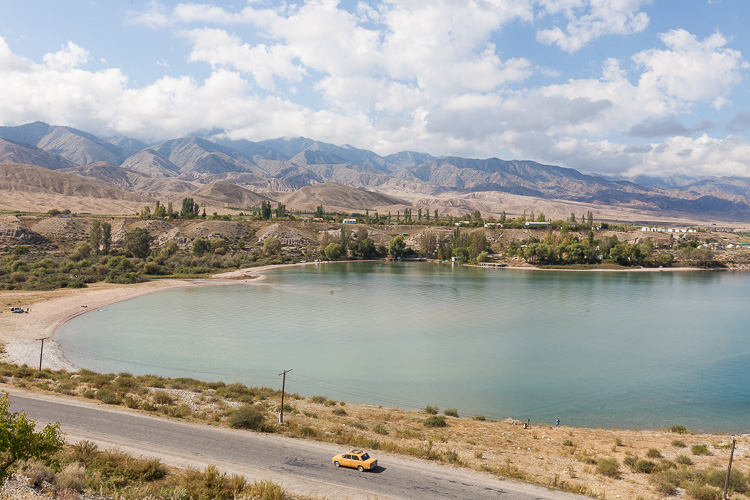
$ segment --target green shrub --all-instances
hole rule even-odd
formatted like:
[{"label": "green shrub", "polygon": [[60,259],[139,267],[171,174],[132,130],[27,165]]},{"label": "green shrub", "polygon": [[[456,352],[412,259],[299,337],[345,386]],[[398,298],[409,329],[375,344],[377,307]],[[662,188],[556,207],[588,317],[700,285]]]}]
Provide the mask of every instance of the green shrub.
[{"label": "green shrub", "polygon": [[597,465],[596,472],[607,477],[616,478],[620,477],[619,463],[617,459],[613,458],[603,458],[597,461]]},{"label": "green shrub", "polygon": [[718,489],[711,486],[694,483],[689,485],[685,488],[686,492],[690,498],[697,500],[721,500],[722,494],[721,490]]},{"label": "green shrub", "polygon": [[671,432],[681,434],[693,434],[690,430],[685,427],[681,425],[674,425],[669,428],[670,433]]},{"label": "green shrub", "polygon": [[176,418],[184,418],[188,416],[192,413],[190,407],[184,403],[177,406],[170,406],[166,407],[167,410],[166,414],[171,417]]},{"label": "green shrub", "polygon": [[[723,489],[726,479],[726,471],[713,468],[708,468],[697,473],[697,479],[715,487]],[[748,489],[747,481],[743,473],[736,469],[732,469],[730,473],[729,484],[728,483],[729,490],[739,493],[745,493]]]},{"label": "green shrub", "polygon": [[646,456],[650,458],[663,458],[663,457],[659,450],[654,448],[650,448],[647,453]]},{"label": "green shrub", "polygon": [[681,454],[675,458],[675,462],[682,465],[691,466],[693,465],[693,461],[688,456]]},{"label": "green shrub", "polygon": [[671,444],[672,444],[672,446],[680,448],[685,448],[686,446],[686,444],[681,440],[673,440]]},{"label": "green shrub", "polygon": [[669,481],[663,477],[655,474],[649,477],[649,481],[657,492],[661,495],[670,496],[674,496],[677,492],[677,487]]},{"label": "green shrub", "polygon": [[691,447],[691,450],[692,454],[697,456],[702,455],[711,455],[711,453],[708,449],[706,445],[700,444],[696,444]]},{"label": "green shrub", "polygon": [[310,398],[311,402],[318,404],[325,404],[325,403],[327,400],[328,399],[324,396],[313,396]]},{"label": "green shrub", "polygon": [[476,415],[472,418],[475,420],[480,421],[486,421],[486,419],[484,415]]},{"label": "green shrub", "polygon": [[259,482],[255,482],[249,487],[249,494],[250,498],[258,498],[264,500],[286,500],[286,496],[280,486],[268,480],[263,480]]},{"label": "green shrub", "polygon": [[299,435],[303,437],[317,437],[319,432],[315,429],[310,427],[304,426],[299,429]]},{"label": "green shrub", "polygon": [[459,413],[457,409],[453,408],[451,409],[447,409],[443,411],[444,415],[452,417],[459,417]]},{"label": "green shrub", "polygon": [[117,394],[107,389],[101,389],[96,393],[96,397],[104,403],[106,404],[117,405],[121,404],[122,400]]},{"label": "green shrub", "polygon": [[171,405],[174,400],[172,396],[167,392],[163,390],[158,390],[153,393],[152,397],[155,404],[162,405]]},{"label": "green shrub", "polygon": [[229,425],[234,428],[240,428],[256,430],[262,430],[265,424],[265,420],[260,410],[252,405],[245,405],[231,412],[229,419]]},{"label": "green shrub", "polygon": [[425,427],[445,427],[448,425],[444,416],[436,415],[431,415],[422,422]]},{"label": "green shrub", "polygon": [[332,412],[333,414],[339,416],[343,416],[347,415],[347,411],[342,408],[336,408],[332,410]]},{"label": "green shrub", "polygon": [[654,462],[647,460],[638,460],[634,467],[634,472],[640,473],[651,474],[655,470],[657,466]]},{"label": "green shrub", "polygon": [[573,442],[571,440],[567,439],[566,439],[561,442],[562,446],[565,446],[570,447],[575,446]]},{"label": "green shrub", "polygon": [[79,462],[85,465],[89,464],[98,454],[98,448],[96,444],[87,440],[76,442],[71,448],[71,457],[74,461]]},{"label": "green shrub", "polygon": [[432,415],[436,415],[438,412],[438,408],[435,406],[428,406],[430,405],[426,406],[424,411],[429,414]]}]

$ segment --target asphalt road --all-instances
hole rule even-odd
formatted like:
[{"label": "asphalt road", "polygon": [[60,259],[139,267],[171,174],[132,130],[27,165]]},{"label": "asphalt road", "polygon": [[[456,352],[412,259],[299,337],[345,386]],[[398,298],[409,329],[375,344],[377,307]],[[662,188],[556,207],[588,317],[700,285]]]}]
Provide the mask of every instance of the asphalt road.
[{"label": "asphalt road", "polygon": [[425,461],[372,452],[380,464],[375,471],[361,473],[355,470],[334,467],[331,462],[332,455],[344,451],[343,447],[270,435],[181,422],[71,399],[29,393],[12,389],[3,389],[10,393],[11,411],[25,412],[40,425],[59,421],[68,441],[75,442],[84,439],[96,442],[102,449],[115,446],[136,456],[157,457],[167,464],[179,467],[191,466],[202,469],[211,464],[228,473],[243,474],[251,480],[269,479],[293,493],[327,498],[370,499],[435,499],[568,500],[585,498],[527,485],[502,481],[491,475],[463,469],[452,468]]}]

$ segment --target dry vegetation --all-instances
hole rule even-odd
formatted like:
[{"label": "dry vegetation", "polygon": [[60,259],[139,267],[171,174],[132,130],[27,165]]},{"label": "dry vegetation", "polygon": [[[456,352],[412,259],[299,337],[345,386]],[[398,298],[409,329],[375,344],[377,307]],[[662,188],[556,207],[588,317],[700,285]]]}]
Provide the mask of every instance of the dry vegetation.
[{"label": "dry vegetation", "polygon": [[[491,474],[600,498],[650,499],[669,497],[703,499],[719,498],[729,457],[730,435],[694,434],[680,426],[659,430],[584,429],[533,423],[525,430],[520,422],[510,420],[492,421],[480,416],[445,416],[454,412],[429,407],[422,411],[409,411],[333,401],[323,396],[305,398],[288,394],[285,405],[285,426],[276,425],[276,414],[280,409],[280,392],[265,388],[249,388],[240,384],[206,383],[191,379],[174,379],[151,376],[100,374],[84,370],[76,374],[2,364],[0,370],[4,383],[29,390],[53,392],[71,397],[94,399],[106,404],[119,405],[168,417],[278,433],[298,438],[324,441],[365,448],[380,456],[396,453],[483,471]],[[732,499],[748,498],[750,439],[743,435],[737,440],[731,485]]]}]

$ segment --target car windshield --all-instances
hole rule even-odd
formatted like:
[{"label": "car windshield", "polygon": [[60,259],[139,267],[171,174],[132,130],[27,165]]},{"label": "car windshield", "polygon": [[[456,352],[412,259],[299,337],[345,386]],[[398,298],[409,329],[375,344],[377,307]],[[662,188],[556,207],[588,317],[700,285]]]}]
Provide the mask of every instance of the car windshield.
[{"label": "car windshield", "polygon": [[363,460],[364,461],[369,459],[370,458],[368,454],[366,453],[365,453],[361,456],[361,460]]}]

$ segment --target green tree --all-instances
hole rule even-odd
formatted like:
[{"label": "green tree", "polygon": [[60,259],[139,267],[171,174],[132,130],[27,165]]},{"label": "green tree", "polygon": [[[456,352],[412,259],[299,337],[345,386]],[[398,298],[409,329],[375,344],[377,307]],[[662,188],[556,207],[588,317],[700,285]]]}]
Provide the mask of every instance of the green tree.
[{"label": "green tree", "polygon": [[320,206],[317,206],[314,216],[316,218],[323,218],[324,214],[324,209],[322,205],[318,205]]},{"label": "green tree", "polygon": [[59,423],[46,425],[40,432],[35,430],[36,423],[28,418],[25,413],[14,413],[9,410],[10,403],[7,393],[2,392],[0,396],[0,486],[12,475],[16,464],[23,461],[35,459],[44,461],[49,466],[54,464],[53,459],[54,455],[63,448],[64,442],[59,427]]},{"label": "green tree", "polygon": [[277,238],[273,237],[269,237],[265,239],[263,244],[264,250],[268,255],[277,255],[281,250],[281,243]]},{"label": "green tree", "polygon": [[137,258],[145,258],[150,252],[151,236],[145,228],[137,228],[125,234],[123,242],[123,247],[126,252]]},{"label": "green tree", "polygon": [[484,230],[476,230],[475,232],[471,233],[468,237],[467,241],[469,249],[469,257],[472,259],[476,259],[479,254],[483,252],[488,249],[488,244]]},{"label": "green tree", "polygon": [[108,254],[110,250],[111,246],[111,223],[101,223],[102,233],[102,242],[101,240],[102,252],[104,254]]},{"label": "green tree", "polygon": [[344,225],[341,229],[340,232],[341,237],[340,242],[341,251],[344,257],[348,257],[348,250],[351,239],[351,230]]},{"label": "green tree", "polygon": [[181,217],[186,218],[193,218],[195,215],[195,203],[193,198],[183,198],[182,203],[182,208],[180,214]]},{"label": "green tree", "polygon": [[432,231],[425,231],[420,236],[420,245],[422,250],[427,257],[433,256],[436,254],[438,247],[438,242],[436,234]]},{"label": "green tree", "polygon": [[336,260],[341,258],[342,252],[341,245],[334,243],[330,243],[325,249],[324,253],[325,257],[329,260]]},{"label": "green tree", "polygon": [[270,201],[264,200],[263,200],[261,204],[260,215],[261,219],[265,220],[269,220],[271,217],[271,206]]},{"label": "green tree", "polygon": [[376,247],[374,241],[368,237],[363,240],[359,242],[359,251],[364,259],[368,259],[372,257],[376,254]]},{"label": "green tree", "polygon": [[406,249],[406,245],[403,236],[397,235],[390,241],[388,251],[390,255],[397,258],[403,256]]},{"label": "green tree", "polygon": [[210,250],[210,244],[209,240],[201,238],[196,238],[192,243],[192,250],[193,254],[197,256],[201,256]]},{"label": "green tree", "polygon": [[91,225],[90,229],[89,238],[89,242],[94,253],[99,255],[102,242],[102,227],[100,221],[94,221]]},{"label": "green tree", "polygon": [[276,217],[278,218],[282,218],[286,217],[287,213],[285,205],[284,205],[279,202],[278,203],[276,210]]}]

